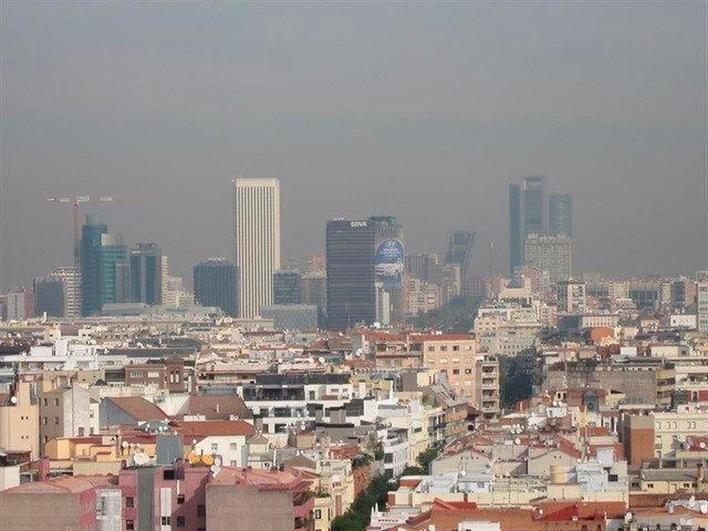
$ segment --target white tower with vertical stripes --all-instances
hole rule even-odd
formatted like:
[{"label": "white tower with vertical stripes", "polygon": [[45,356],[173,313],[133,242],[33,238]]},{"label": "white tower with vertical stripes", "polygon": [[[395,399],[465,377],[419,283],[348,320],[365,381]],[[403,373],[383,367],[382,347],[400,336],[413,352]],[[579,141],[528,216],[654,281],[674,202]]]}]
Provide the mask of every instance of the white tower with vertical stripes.
[{"label": "white tower with vertical stripes", "polygon": [[281,267],[280,244],[280,185],[278,179],[264,178],[235,178],[234,183],[234,230],[235,264],[237,268],[238,317],[251,318],[258,315],[262,306],[272,304],[273,296],[273,273]]}]

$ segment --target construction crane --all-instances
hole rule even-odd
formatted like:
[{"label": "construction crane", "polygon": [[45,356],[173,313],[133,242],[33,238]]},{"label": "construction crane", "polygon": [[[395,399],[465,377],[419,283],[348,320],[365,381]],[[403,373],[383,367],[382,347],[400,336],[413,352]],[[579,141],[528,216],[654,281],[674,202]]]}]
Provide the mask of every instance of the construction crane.
[{"label": "construction crane", "polygon": [[51,196],[47,198],[48,203],[67,205],[72,205],[73,211],[73,230],[74,246],[73,253],[75,274],[78,281],[74,283],[76,292],[74,294],[76,302],[80,301],[80,283],[81,261],[80,226],[81,222],[80,217],[80,203],[106,203],[114,201],[112,196],[104,196],[94,197],[82,195],[75,195],[73,196]]}]

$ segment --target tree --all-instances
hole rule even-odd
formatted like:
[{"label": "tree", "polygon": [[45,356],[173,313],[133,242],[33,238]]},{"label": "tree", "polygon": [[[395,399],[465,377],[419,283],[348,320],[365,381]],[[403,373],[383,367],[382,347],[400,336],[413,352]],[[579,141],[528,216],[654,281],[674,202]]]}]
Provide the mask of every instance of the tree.
[{"label": "tree", "polygon": [[423,329],[431,329],[455,332],[468,332],[472,327],[480,302],[479,298],[463,297],[457,297],[445,305],[424,314],[415,317],[411,319],[412,323],[416,328]]},{"label": "tree", "polygon": [[397,484],[389,481],[386,477],[379,475],[373,479],[369,487],[362,492],[356,499],[348,511],[342,515],[334,519],[331,527],[332,531],[364,531],[370,522],[371,509],[378,503],[380,509],[386,509],[388,491],[397,489]]},{"label": "tree", "polygon": [[533,387],[536,382],[537,356],[536,348],[531,348],[523,351],[513,357],[505,356],[499,357],[500,386],[501,402],[503,407],[512,407],[519,401],[532,396],[533,392]]}]

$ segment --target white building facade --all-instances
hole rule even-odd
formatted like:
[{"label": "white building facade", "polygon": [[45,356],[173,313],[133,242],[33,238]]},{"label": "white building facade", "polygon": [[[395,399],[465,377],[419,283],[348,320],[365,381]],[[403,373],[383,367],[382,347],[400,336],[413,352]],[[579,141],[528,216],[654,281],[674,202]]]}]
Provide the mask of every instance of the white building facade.
[{"label": "white building facade", "polygon": [[273,273],[281,267],[280,244],[280,188],[278,179],[237,178],[234,182],[234,220],[235,264],[237,268],[238,311],[241,318],[252,318],[258,315],[261,307],[273,303]]}]

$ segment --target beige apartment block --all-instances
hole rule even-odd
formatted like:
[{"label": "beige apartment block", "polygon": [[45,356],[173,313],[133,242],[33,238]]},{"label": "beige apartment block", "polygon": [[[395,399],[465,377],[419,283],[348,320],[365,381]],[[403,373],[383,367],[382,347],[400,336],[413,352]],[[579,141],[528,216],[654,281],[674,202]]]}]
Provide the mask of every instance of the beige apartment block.
[{"label": "beige apartment block", "polygon": [[30,451],[33,460],[38,458],[40,449],[39,438],[39,408],[32,389],[32,384],[28,382],[18,381],[13,385],[11,393],[3,397],[0,403],[0,448],[10,450],[17,450]]}]

